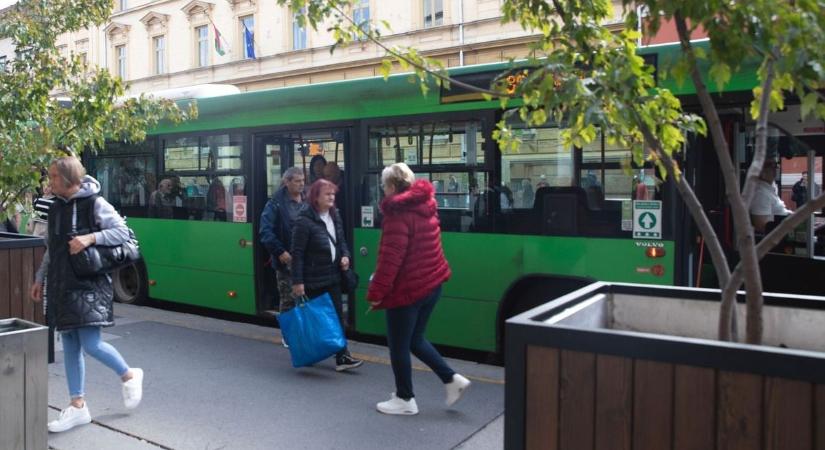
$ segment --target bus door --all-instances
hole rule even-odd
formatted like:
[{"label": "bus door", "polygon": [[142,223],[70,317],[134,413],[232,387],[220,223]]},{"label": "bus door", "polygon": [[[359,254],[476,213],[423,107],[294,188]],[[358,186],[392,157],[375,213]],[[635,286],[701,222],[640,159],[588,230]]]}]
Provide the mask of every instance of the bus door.
[{"label": "bus door", "polygon": [[[322,177],[336,183],[339,187],[336,203],[344,222],[348,242],[350,242],[352,216],[347,205],[348,180],[346,174],[350,131],[345,128],[285,131],[257,134],[254,138],[254,161],[256,198],[259,199],[254,206],[255,216],[254,227],[257,237],[261,215],[266,203],[282,186],[283,173],[289,168],[294,166],[302,169],[305,175],[307,192],[312,182]],[[256,238],[256,286],[258,294],[258,310],[274,312],[278,306],[277,286],[269,253],[260,245],[260,240]]]},{"label": "bus door", "polygon": [[[824,172],[823,159],[825,155],[825,130],[818,121],[801,120],[799,106],[792,105],[785,110],[772,115],[768,131],[768,153],[766,157],[777,162],[778,168],[775,184],[776,192],[787,210],[794,211],[821,193]],[[760,262],[764,291],[816,295],[822,295],[822,288],[813,281],[825,271],[825,217],[820,209],[785,236]],[[774,223],[768,223],[767,231],[780,223],[784,216],[774,215]],[[752,127],[747,134],[748,144],[752,144],[756,134]],[[753,156],[748,151],[747,162]],[[747,145],[749,151],[753,145]]]}]

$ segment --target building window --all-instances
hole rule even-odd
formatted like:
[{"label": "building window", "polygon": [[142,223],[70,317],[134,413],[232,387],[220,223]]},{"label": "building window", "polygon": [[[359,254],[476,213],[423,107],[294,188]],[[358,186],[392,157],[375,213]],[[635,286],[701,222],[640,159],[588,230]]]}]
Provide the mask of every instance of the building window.
[{"label": "building window", "polygon": [[243,43],[242,54],[244,55],[244,59],[255,59],[254,40],[254,16],[251,15],[240,18],[241,36],[243,36],[242,43]]},{"label": "building window", "polygon": [[118,1],[119,11],[123,11],[127,9],[128,9],[128,1],[126,0],[120,0]]},{"label": "building window", "polygon": [[87,52],[80,52],[78,55],[81,64],[86,65],[87,63]]},{"label": "building window", "polygon": [[6,55],[2,55],[1,57],[0,55],[0,71],[4,72],[7,71],[7,57]]},{"label": "building window", "polygon": [[293,50],[298,50],[307,48],[307,38],[306,27],[301,25],[299,18],[304,17],[306,13],[306,9],[302,9],[293,13],[293,25],[292,29],[293,33]]},{"label": "building window", "polygon": [[197,67],[206,67],[209,62],[209,48],[208,25],[195,27],[195,34],[197,45],[196,51],[197,57]]},{"label": "building window", "polygon": [[116,58],[117,64],[117,76],[124,80],[126,79],[126,58],[127,58],[125,45],[120,45],[115,47]]},{"label": "building window", "polygon": [[161,35],[153,38],[154,60],[155,75],[164,74],[165,72],[165,36]]},{"label": "building window", "polygon": [[[368,32],[370,29],[370,0],[358,0],[354,7],[353,12],[353,20],[364,32]],[[358,39],[358,36],[354,36],[354,38]]]},{"label": "building window", "polygon": [[443,25],[444,8],[443,7],[443,0],[423,0],[423,5],[424,27],[426,28]]},{"label": "building window", "polygon": [[67,57],[68,53],[68,46],[66,45],[60,45],[56,47],[59,55],[64,58]]}]

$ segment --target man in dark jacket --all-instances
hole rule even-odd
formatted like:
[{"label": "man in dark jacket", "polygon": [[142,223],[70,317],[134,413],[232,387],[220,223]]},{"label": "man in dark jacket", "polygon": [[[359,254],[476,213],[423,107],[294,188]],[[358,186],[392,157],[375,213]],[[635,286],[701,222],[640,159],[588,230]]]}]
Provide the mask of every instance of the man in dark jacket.
[{"label": "man in dark jacket", "polygon": [[282,186],[267,203],[262,214],[259,227],[260,239],[262,243],[271,256],[271,264],[276,273],[279,298],[279,311],[283,312],[290,309],[294,306],[290,268],[292,256],[289,252],[293,226],[304,200],[303,194],[305,179],[302,169],[295,167],[291,167],[284,173]]}]

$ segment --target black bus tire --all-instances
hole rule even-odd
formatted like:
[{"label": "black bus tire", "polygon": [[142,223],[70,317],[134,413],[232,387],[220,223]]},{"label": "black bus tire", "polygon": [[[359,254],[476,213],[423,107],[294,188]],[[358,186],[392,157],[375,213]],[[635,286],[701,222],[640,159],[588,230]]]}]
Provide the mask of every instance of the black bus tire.
[{"label": "black bus tire", "polygon": [[499,305],[497,328],[497,356],[499,360],[503,361],[505,345],[505,323],[507,319],[588,285],[596,281],[595,279],[584,277],[537,274],[531,274],[520,278],[509,287]]},{"label": "black bus tire", "polygon": [[119,269],[112,274],[114,296],[114,300],[120,303],[137,305],[145,303],[148,295],[148,286],[145,267],[142,261],[139,261],[132,265]]}]

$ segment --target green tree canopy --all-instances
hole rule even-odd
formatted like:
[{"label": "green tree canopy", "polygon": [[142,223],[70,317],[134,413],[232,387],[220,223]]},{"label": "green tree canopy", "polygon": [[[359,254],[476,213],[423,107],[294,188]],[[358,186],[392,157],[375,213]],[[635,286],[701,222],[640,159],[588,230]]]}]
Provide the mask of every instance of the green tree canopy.
[{"label": "green tree canopy", "polygon": [[137,142],[145,138],[147,130],[161,120],[180,121],[197,114],[193,104],[188,110],[180,110],[173,101],[141,97],[125,98],[123,81],[112,76],[107,69],[89,66],[77,55],[62,55],[55,44],[61,35],[104,23],[109,17],[112,6],[111,0],[91,0],[80,2],[69,0],[24,0],[11,7],[0,20],[0,39],[10,39],[15,47],[15,56],[0,73],[0,217],[6,217],[32,188],[38,185],[42,169],[65,148],[80,154],[84,149],[101,149],[107,139]]}]

